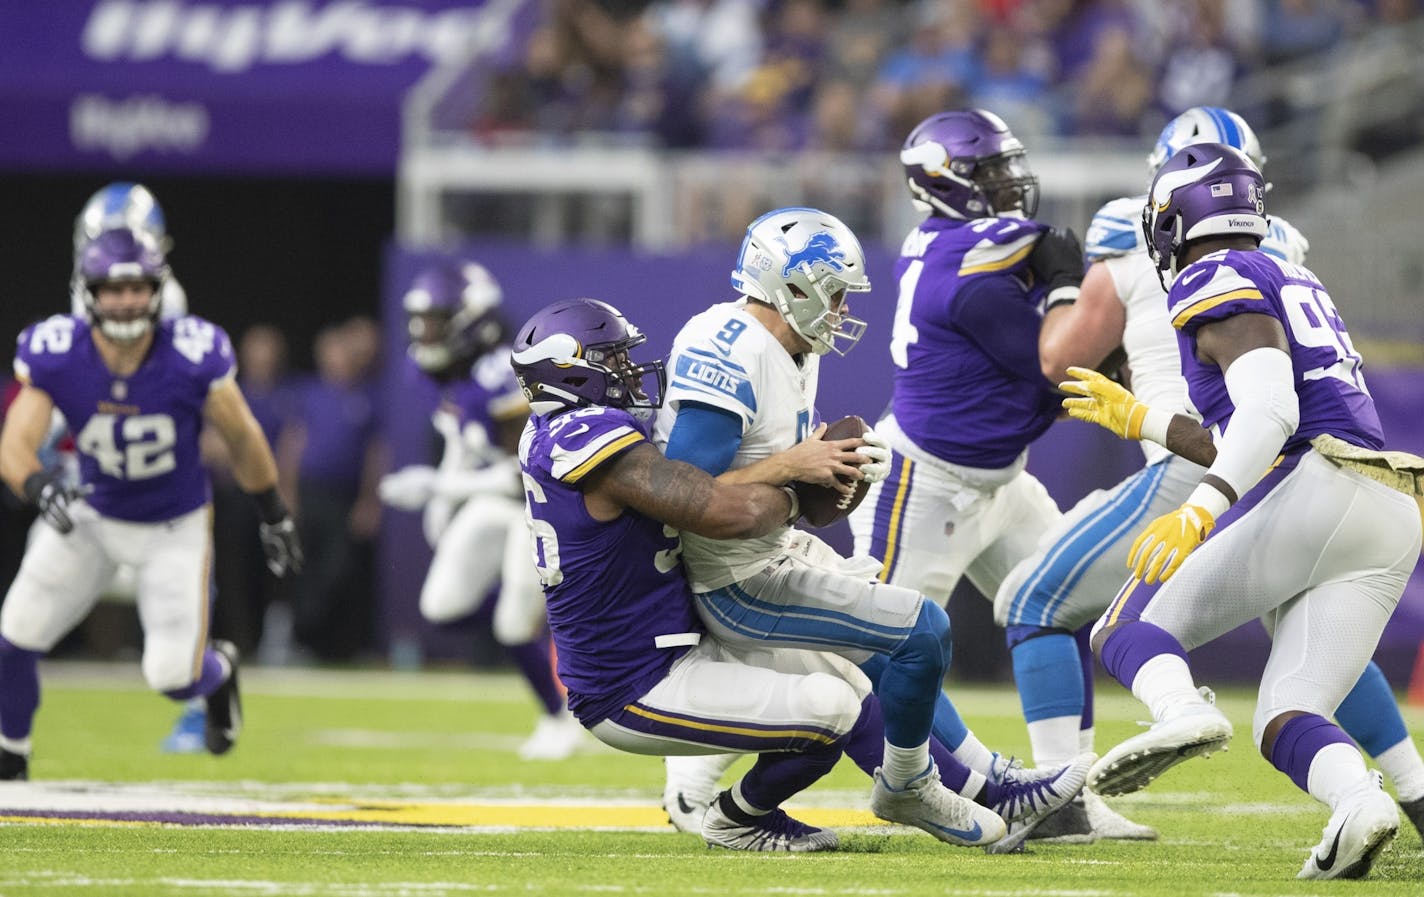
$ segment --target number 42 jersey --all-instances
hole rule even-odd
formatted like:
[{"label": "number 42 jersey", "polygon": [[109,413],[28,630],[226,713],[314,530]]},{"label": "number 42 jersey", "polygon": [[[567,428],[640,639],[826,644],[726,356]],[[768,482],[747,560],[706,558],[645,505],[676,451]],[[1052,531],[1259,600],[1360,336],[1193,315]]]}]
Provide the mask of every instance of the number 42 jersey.
[{"label": "number 42 jersey", "polygon": [[219,326],[195,316],[155,323],[153,346],[136,371],[127,377],[113,374],[100,355],[87,321],[74,316],[54,316],[21,332],[14,367],[17,379],[47,393],[68,423],[78,451],[81,483],[93,489],[85,500],[103,516],[135,522],[163,522],[195,510],[210,501],[211,487],[198,452],[204,405],[211,388],[236,376],[235,360],[229,337]]}]

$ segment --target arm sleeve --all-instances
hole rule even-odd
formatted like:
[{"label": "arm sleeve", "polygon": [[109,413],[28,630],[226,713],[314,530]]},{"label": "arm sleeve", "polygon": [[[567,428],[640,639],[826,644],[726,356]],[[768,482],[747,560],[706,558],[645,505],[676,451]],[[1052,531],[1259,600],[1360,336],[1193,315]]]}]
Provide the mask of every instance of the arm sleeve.
[{"label": "arm sleeve", "polygon": [[1239,496],[1244,495],[1265,473],[1299,423],[1299,409],[1291,358],[1279,349],[1262,347],[1246,352],[1236,359],[1225,372],[1224,379],[1235,410],[1225,432],[1217,442],[1217,457],[1208,470],[1231,486]]},{"label": "arm sleeve", "polygon": [[741,418],[732,412],[700,403],[684,401],[679,407],[675,421],[671,430],[665,452],[667,458],[692,464],[715,477],[729,468],[740,445],[742,433]]},{"label": "arm sleeve", "polygon": [[1025,381],[1047,384],[1042,374],[1038,350],[1038,335],[1041,322],[1037,312],[1024,298],[1023,290],[1013,279],[1006,277],[978,277],[966,281],[955,296],[950,308],[950,321],[996,363]]}]

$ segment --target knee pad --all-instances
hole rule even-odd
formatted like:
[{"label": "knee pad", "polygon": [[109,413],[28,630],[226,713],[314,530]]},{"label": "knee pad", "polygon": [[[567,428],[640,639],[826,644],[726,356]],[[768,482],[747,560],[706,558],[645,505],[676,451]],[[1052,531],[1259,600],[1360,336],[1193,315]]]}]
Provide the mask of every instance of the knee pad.
[{"label": "knee pad", "polygon": [[146,648],[141,661],[141,669],[146,682],[152,690],[163,693],[179,691],[185,689],[195,681],[191,655],[183,656],[176,652],[164,652]]},{"label": "knee pad", "polygon": [[948,668],[952,655],[951,625],[946,612],[936,603],[927,599],[923,602],[914,626],[902,644],[892,655],[897,660],[917,666],[937,667],[942,671]]},{"label": "knee pad", "polygon": [[839,735],[844,735],[850,731],[859,716],[862,703],[854,688],[844,681],[826,673],[810,673],[802,679],[798,692],[806,712]]}]

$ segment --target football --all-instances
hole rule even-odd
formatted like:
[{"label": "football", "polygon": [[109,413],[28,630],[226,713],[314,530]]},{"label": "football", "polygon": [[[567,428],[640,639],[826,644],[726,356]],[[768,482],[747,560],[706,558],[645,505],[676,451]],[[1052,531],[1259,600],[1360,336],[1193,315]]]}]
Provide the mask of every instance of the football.
[{"label": "football", "polygon": [[[831,488],[797,481],[793,485],[800,504],[801,517],[809,526],[817,528],[828,526],[846,517],[857,508],[867,493],[870,485],[866,480],[859,480],[852,495],[845,496]],[[849,415],[830,424],[820,437],[824,440],[835,440],[859,437],[870,428],[863,419],[855,415]]]}]

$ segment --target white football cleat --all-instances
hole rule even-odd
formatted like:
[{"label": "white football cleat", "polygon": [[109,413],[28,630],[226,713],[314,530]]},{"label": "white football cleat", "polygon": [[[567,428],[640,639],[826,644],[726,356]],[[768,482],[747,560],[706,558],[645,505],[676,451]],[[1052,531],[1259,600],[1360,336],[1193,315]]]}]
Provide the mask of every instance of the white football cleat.
[{"label": "white football cleat", "polygon": [[709,804],[719,791],[718,784],[722,776],[740,755],[734,754],[714,754],[716,755],[670,756],[664,758],[665,778],[662,805],[672,826],[681,833],[701,834],[703,818]]},{"label": "white football cleat", "polygon": [[1155,828],[1135,822],[1116,812],[1098,794],[1086,789],[1083,794],[1088,820],[1094,836],[1099,839],[1122,840],[1157,840],[1160,836]]},{"label": "white football cleat", "polygon": [[1024,843],[1040,826],[1065,810],[1071,813],[1074,800],[1083,790],[1089,768],[1097,758],[1096,753],[1086,752],[1075,757],[1073,761],[1060,767],[1030,770],[1011,768],[1000,782],[1005,792],[993,809],[1009,823],[1007,835],[986,848],[986,852],[996,854],[1018,852]]},{"label": "white football cleat", "polygon": [[566,709],[557,714],[542,716],[531,734],[518,749],[519,758],[528,761],[554,761],[566,759],[578,751],[586,740],[585,730],[572,713]]},{"label": "white football cleat", "polygon": [[887,821],[916,827],[947,843],[963,846],[985,846],[1001,840],[1007,834],[1007,825],[996,812],[956,793],[943,786],[936,766],[932,762],[930,769],[901,790],[892,789],[885,784],[880,768],[874,771],[870,808],[876,816]]},{"label": "white football cleat", "polygon": [[1383,791],[1381,773],[1371,770],[1368,783],[1340,799],[1323,832],[1323,839],[1312,851],[1298,875],[1297,879],[1359,879],[1368,874],[1375,859],[1389,844],[1399,831],[1399,816],[1393,800]]},{"label": "white football cleat", "polygon": [[779,809],[754,818],[744,824],[731,818],[722,810],[719,800],[715,799],[709,805],[703,820],[701,832],[708,846],[751,852],[816,852],[837,850],[840,841],[835,832],[814,827],[800,822]]},{"label": "white football cleat", "polygon": [[[1128,739],[1111,748],[1090,770],[1087,787],[1103,797],[1126,794],[1142,789],[1170,768],[1195,756],[1206,756],[1217,750],[1224,750],[1233,733],[1231,722],[1208,700],[1186,704],[1172,710],[1169,717],[1152,725],[1148,731]],[[1210,690],[1203,690],[1204,695],[1210,696]]]}]

